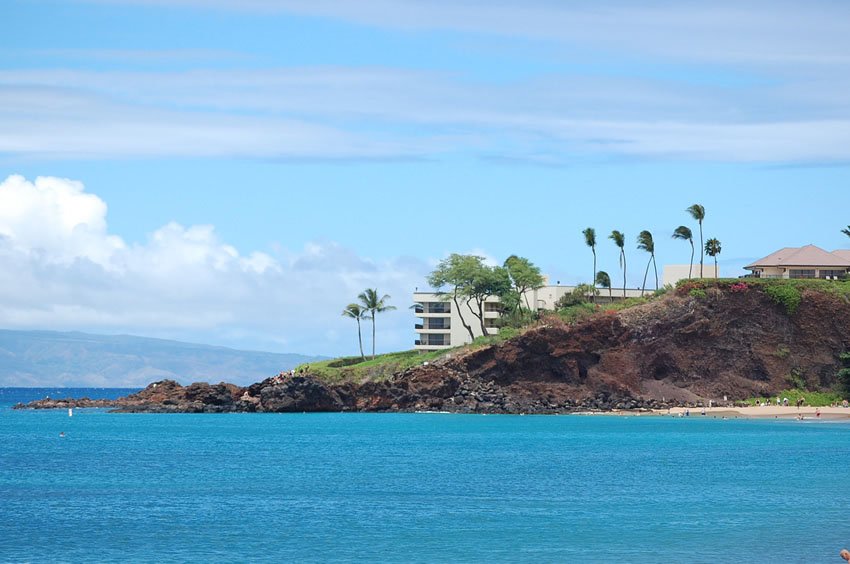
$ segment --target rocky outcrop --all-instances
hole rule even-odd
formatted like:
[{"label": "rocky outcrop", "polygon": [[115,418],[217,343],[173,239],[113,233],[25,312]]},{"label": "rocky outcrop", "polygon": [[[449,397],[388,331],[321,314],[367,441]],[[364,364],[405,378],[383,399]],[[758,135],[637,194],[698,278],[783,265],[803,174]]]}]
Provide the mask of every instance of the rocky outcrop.
[{"label": "rocky outcrop", "polygon": [[44,400],[27,405],[34,408],[79,407],[114,407],[123,412],[199,412],[406,411],[447,411],[465,413],[564,413],[587,410],[650,409],[774,395],[781,390],[800,385],[812,390],[832,387],[840,353],[850,349],[850,303],[839,293],[808,291],[793,315],[774,301],[759,287],[743,285],[730,289],[710,288],[693,297],[686,291],[620,312],[603,312],[571,327],[554,317],[504,343],[449,357],[402,372],[382,381],[326,383],[308,374],[276,376],[245,388],[223,383],[213,385],[198,383],[184,387],[172,381],[157,382],[140,392],[109,403],[102,400]]}]

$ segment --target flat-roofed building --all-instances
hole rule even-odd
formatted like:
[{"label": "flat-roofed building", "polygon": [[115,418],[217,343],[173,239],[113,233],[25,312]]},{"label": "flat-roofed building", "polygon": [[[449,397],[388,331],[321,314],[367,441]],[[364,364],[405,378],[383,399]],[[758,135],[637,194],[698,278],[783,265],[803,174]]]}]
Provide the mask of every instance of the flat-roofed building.
[{"label": "flat-roofed building", "polygon": [[850,250],[839,250],[830,252],[813,245],[808,245],[801,247],[789,247],[781,249],[743,268],[751,271],[753,277],[762,278],[808,279],[841,279],[846,278],[850,269]]}]

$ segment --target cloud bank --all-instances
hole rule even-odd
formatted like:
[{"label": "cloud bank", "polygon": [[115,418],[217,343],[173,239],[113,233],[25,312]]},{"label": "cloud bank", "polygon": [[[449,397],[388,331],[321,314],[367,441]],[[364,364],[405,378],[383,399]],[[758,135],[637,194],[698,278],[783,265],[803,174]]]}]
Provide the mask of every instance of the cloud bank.
[{"label": "cloud bank", "polygon": [[400,311],[386,314],[378,322],[378,346],[383,350],[410,348],[413,337],[410,315],[406,308],[412,288],[421,282],[429,267],[420,261],[403,258],[381,262],[362,257],[334,241],[314,242],[299,250],[271,254],[257,251],[244,254],[220,239],[211,225],[183,226],[172,222],[152,232],[145,242],[134,244],[108,232],[106,202],[86,192],[81,182],[44,176],[31,181],[13,174],[0,184],[0,321],[2,327],[135,333],[248,348],[312,354],[353,354],[357,349],[355,327],[339,315],[346,304],[368,285],[392,296]]}]

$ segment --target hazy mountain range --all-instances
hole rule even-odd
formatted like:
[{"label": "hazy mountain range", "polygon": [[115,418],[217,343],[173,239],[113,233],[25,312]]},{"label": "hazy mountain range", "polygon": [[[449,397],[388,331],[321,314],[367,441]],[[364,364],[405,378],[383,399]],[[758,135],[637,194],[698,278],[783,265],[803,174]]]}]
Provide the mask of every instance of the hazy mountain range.
[{"label": "hazy mountain range", "polygon": [[300,355],[238,350],[221,347],[126,335],[110,336],[71,332],[0,330],[0,386],[36,387],[41,386],[142,387],[153,381],[169,378],[185,384],[197,381],[219,382],[223,380],[243,385],[255,382],[301,364],[322,358]]}]

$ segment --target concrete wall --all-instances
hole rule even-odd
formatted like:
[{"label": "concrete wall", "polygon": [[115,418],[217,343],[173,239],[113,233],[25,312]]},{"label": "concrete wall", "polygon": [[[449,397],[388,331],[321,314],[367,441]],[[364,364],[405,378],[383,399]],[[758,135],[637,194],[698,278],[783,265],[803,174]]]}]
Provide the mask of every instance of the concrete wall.
[{"label": "concrete wall", "polygon": [[[662,275],[662,285],[675,285],[678,281],[689,278],[689,273],[690,265],[685,264],[683,265],[664,265]],[[716,271],[712,258],[710,263],[706,261],[703,268],[703,278],[715,278],[720,277],[719,266]],[[700,278],[700,266],[698,262],[693,265],[691,278]],[[654,281],[653,274],[650,272],[650,277]]]}]

